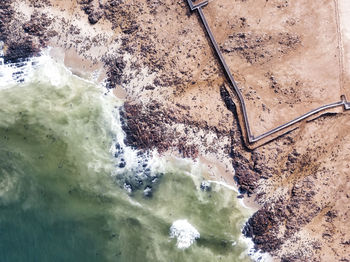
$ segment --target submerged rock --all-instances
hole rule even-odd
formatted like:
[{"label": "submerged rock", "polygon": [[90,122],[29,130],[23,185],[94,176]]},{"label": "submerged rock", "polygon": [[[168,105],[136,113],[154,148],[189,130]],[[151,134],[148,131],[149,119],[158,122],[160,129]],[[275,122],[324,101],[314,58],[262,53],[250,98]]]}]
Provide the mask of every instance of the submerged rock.
[{"label": "submerged rock", "polygon": [[211,191],[211,185],[209,181],[202,181],[200,187],[201,190],[204,191]]},{"label": "submerged rock", "polygon": [[152,189],[151,187],[147,186],[146,187],[143,192],[143,195],[146,197],[152,197],[153,194]]},{"label": "submerged rock", "polygon": [[124,168],[126,165],[126,163],[124,159],[121,159],[121,160],[118,166],[120,167],[118,168]]},{"label": "submerged rock", "polygon": [[160,177],[162,177],[163,173],[155,173],[150,169],[149,164],[149,154],[138,151],[133,157],[125,155],[130,153],[129,151],[125,152],[125,148],[116,142],[114,155],[117,160],[116,169],[116,174],[115,176],[116,182],[130,193],[135,191],[142,190],[144,191],[144,196],[151,197],[153,192],[153,186],[158,182]]}]

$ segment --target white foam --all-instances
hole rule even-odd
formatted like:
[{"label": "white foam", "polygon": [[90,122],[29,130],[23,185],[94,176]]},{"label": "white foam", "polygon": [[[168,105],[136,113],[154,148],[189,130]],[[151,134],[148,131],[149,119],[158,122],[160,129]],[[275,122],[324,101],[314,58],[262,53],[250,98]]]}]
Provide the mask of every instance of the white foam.
[{"label": "white foam", "polygon": [[35,66],[33,65],[38,62],[38,58],[33,58],[28,61],[21,63],[21,67],[17,66],[20,64],[4,64],[4,59],[0,57],[0,89],[3,89],[11,87],[17,84],[17,80],[15,76],[20,76],[23,82],[25,79],[29,77],[30,78],[34,73]]},{"label": "white foam", "polygon": [[18,175],[13,175],[9,174],[6,170],[2,170],[2,176],[1,174],[2,179],[0,181],[0,205],[7,205],[11,203],[16,202],[19,198],[20,197],[19,190],[19,186]]},{"label": "white foam", "polygon": [[[53,60],[49,55],[49,50],[42,52],[41,56],[32,58],[23,63],[21,67],[11,64],[3,64],[2,58],[0,58],[0,89],[7,88],[17,85],[19,83],[12,77],[21,71],[21,76],[24,82],[30,81],[34,79],[47,82],[54,86],[59,88],[67,84],[71,76],[76,77],[91,84],[93,81],[86,80],[72,74],[64,65]],[[199,186],[202,179],[202,174],[206,169],[206,165],[198,160],[187,159],[176,157],[169,155],[161,156],[155,151],[150,154],[149,166],[153,172],[167,173],[168,172],[173,173],[181,172],[191,176]],[[100,99],[103,106],[103,114],[111,124],[111,130],[115,135],[116,141],[120,144],[124,151],[123,158],[125,158],[126,166],[124,170],[118,170],[125,173],[125,169],[133,170],[131,169],[138,165],[138,161],[137,150],[127,147],[124,142],[125,134],[122,128],[119,118],[119,108],[122,104],[122,101],[113,96],[112,91],[106,96],[101,93]],[[189,248],[196,240],[200,238],[200,233],[186,220],[176,220],[170,228],[170,238],[177,238],[177,248],[182,249]],[[249,247],[247,253],[256,261],[272,261],[268,254],[263,254],[254,251],[252,240],[242,237]],[[223,182],[213,181],[209,180],[208,182],[217,184],[232,190],[237,191],[237,189]],[[100,169],[99,163],[91,163],[91,168]],[[116,153],[115,145],[111,145],[111,152]],[[130,189],[127,184],[125,190],[129,191]],[[9,186],[5,191],[10,189]],[[141,205],[139,204],[132,203],[136,205]]]},{"label": "white foam", "polygon": [[260,250],[256,250],[254,247],[254,244],[250,237],[248,238],[242,235],[241,236],[239,240],[240,242],[245,243],[248,248],[246,251],[241,254],[242,258],[247,254],[253,261],[260,262],[273,262],[274,260],[271,256],[270,254],[261,252]]},{"label": "white foam", "polygon": [[192,226],[187,220],[178,220],[174,222],[170,228],[170,238],[176,238],[177,240],[177,247],[180,249],[186,249],[190,247],[194,242],[195,240],[200,238],[200,234],[197,230],[197,229]]},{"label": "white foam", "polygon": [[194,160],[189,158],[183,158],[175,156],[170,154],[160,155],[156,151],[152,151],[152,156],[149,162],[151,170],[156,173],[182,173],[192,177],[198,188],[203,180],[202,174],[207,170],[207,166],[197,159],[198,160]]},{"label": "white foam", "polygon": [[59,85],[67,81],[66,77],[62,77],[68,74],[61,74],[61,70],[66,70],[66,68],[57,66],[57,64],[53,61],[51,57],[47,55],[47,50],[44,50],[40,56],[30,58],[22,62],[16,63],[11,63],[5,64],[3,58],[1,58],[0,65],[0,89],[8,88],[12,87],[16,85],[20,82],[29,82],[35,79],[34,77],[40,73],[40,79],[47,80],[53,85],[57,87]]},{"label": "white foam", "polygon": [[229,185],[226,183],[222,181],[220,181],[208,180],[209,183],[213,183],[224,187],[237,193],[238,193],[238,191],[236,187]]},{"label": "white foam", "polygon": [[[155,153],[150,161],[152,169],[157,172],[176,172],[180,171],[190,176],[194,179],[194,182],[202,181],[202,173],[205,168],[205,164],[200,162],[199,160],[195,161],[191,159],[185,159],[176,157],[169,155],[165,156],[161,156]],[[195,240],[195,233],[191,233],[193,229],[198,233],[198,239],[199,237],[199,233],[194,227],[185,220],[178,220],[173,223],[170,234],[173,238],[177,237],[177,247],[181,249],[187,248],[193,244]],[[246,237],[242,234],[237,242],[233,241],[233,245],[240,243],[244,243],[248,248],[241,255],[242,261],[247,254],[253,261],[264,262],[272,262],[273,258],[268,253],[264,253],[254,248],[254,244],[251,239]],[[215,184],[238,193],[238,191],[236,187],[229,185],[223,181],[207,180],[206,182],[210,184]],[[243,199],[239,199],[237,202],[241,205],[243,214],[246,211],[250,217],[253,213],[254,209],[245,205]]]}]

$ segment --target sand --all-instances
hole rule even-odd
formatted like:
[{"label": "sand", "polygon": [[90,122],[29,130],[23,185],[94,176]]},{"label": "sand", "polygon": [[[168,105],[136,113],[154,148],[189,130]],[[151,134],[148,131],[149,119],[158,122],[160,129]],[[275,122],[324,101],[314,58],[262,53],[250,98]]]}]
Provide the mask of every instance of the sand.
[{"label": "sand", "polygon": [[[252,237],[259,249],[269,252],[277,261],[350,261],[349,202],[349,113],[339,109],[310,121],[299,124],[297,129],[271,142],[250,147],[244,143],[239,123],[240,111],[236,115],[232,101],[238,102],[227,81],[196,15],[190,14],[185,1],[96,1],[86,4],[75,1],[16,1],[11,4],[15,11],[6,25],[10,35],[5,44],[5,50],[26,38],[34,46],[52,46],[52,55],[61,60],[77,75],[101,81],[106,78],[116,88],[113,92],[125,101],[130,144],[143,150],[156,149],[160,152],[198,159],[208,165],[208,178],[237,186],[245,196],[245,202],[260,208],[252,220],[260,222],[255,224]],[[204,12],[223,51],[225,58],[247,101],[248,113],[254,135],[259,134],[324,104],[338,101],[343,93],[350,99],[350,33],[349,22],[350,6],[347,0],[312,2],[304,0],[248,0],[244,1],[218,0],[209,3]],[[51,23],[41,25],[41,14],[50,19]],[[33,31],[24,30],[25,23],[36,26]],[[31,16],[35,13],[39,14],[38,18]]]}]

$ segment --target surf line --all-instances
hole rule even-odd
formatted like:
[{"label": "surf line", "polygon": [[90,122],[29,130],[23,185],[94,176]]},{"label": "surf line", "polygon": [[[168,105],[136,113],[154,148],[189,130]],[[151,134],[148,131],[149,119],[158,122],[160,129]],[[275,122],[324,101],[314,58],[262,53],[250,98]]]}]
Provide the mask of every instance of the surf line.
[{"label": "surf line", "polygon": [[316,114],[326,110],[342,106],[346,110],[350,110],[350,102],[347,101],[345,95],[341,95],[340,101],[334,103],[328,104],[321,106],[302,115],[286,123],[272,129],[264,133],[257,136],[253,136],[251,132],[247,111],[244,99],[242,94],[226,62],[211,30],[203,12],[202,8],[208,5],[209,1],[208,0],[201,2],[198,4],[194,4],[192,0],[187,0],[188,5],[192,13],[196,10],[209,38],[217,56],[223,68],[231,86],[234,90],[238,97],[243,116],[244,125],[246,132],[247,140],[248,144],[253,144],[257,142],[262,139],[266,138],[277,133],[277,132],[284,131],[277,136],[269,138],[267,142],[257,146],[258,147],[262,145],[272,141],[281,136],[297,128],[290,129],[286,130],[287,128],[291,127],[297,123],[302,121]]}]

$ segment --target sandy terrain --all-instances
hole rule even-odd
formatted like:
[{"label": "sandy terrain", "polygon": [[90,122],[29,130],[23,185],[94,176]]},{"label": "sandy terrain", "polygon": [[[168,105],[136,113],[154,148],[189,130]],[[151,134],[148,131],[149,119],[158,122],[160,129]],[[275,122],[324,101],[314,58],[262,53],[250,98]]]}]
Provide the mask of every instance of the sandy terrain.
[{"label": "sandy terrain", "polygon": [[343,87],[345,94],[346,92],[347,97],[350,97],[350,89],[348,88],[350,84],[350,29],[350,2],[345,0],[338,0],[339,20],[339,25],[341,33],[341,42],[342,46],[341,46],[343,54],[343,58],[342,62],[344,63],[343,72],[344,75],[343,80],[344,84]]},{"label": "sandy terrain", "polygon": [[[204,10],[210,25],[231,70],[236,79],[245,99],[253,135],[258,135],[287,122],[320,106],[340,101],[340,97],[343,93],[343,66],[341,62],[341,48],[339,48],[339,38],[337,30],[336,7],[334,1],[312,2],[304,0],[292,1],[247,1],[237,2],[220,0],[211,2]],[[325,8],[318,8],[321,4]]]},{"label": "sandy terrain", "polygon": [[[298,129],[253,150],[247,148],[242,139],[242,131],[238,122],[241,112],[236,113],[235,98],[196,15],[190,13],[185,1],[160,1],[86,0],[80,1],[26,0],[0,1],[0,40],[4,41],[5,61],[17,61],[38,53],[43,47],[52,46],[51,53],[72,69],[75,74],[100,80],[106,77],[107,83],[114,93],[125,100],[123,115],[128,144],[141,150],[156,149],[160,152],[170,152],[186,157],[199,158],[213,168],[207,175],[211,179],[222,180],[232,185],[236,183],[245,196],[249,195],[248,202],[254,201],[262,207],[249,221],[244,231],[255,243],[257,248],[270,253],[279,261],[350,261],[350,225],[349,167],[350,157],[349,114],[338,109],[338,114],[328,114],[313,121],[301,123]],[[348,1],[265,0],[215,0],[203,9],[232,71],[247,101],[249,118],[255,135],[272,128],[323,104],[339,101],[340,95],[346,94],[350,100],[350,30],[347,26],[350,12]]]}]

